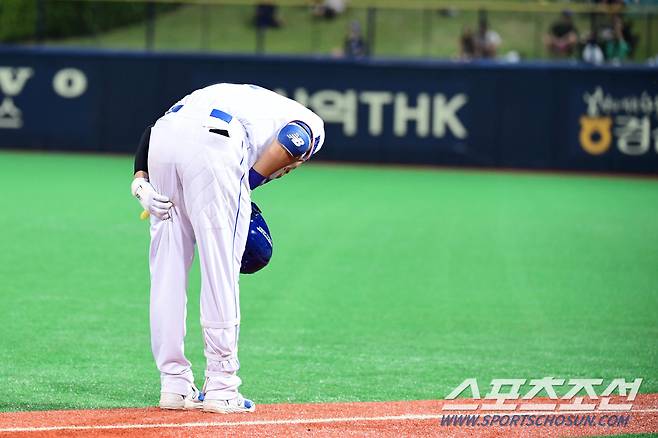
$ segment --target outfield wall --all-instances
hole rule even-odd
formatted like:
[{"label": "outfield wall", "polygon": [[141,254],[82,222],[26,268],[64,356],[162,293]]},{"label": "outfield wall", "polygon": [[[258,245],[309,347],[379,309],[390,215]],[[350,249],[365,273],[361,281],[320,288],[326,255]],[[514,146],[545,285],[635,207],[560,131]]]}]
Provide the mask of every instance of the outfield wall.
[{"label": "outfield wall", "polygon": [[596,68],[573,64],[522,64],[427,62],[371,60],[354,61],[320,58],[134,53],[0,47],[0,148],[127,152],[133,151],[144,127],[165,112],[175,101],[196,88],[218,82],[252,82],[282,92],[313,108],[326,122],[326,144],[318,159],[374,162],[641,172],[658,172],[658,68],[638,66]]}]

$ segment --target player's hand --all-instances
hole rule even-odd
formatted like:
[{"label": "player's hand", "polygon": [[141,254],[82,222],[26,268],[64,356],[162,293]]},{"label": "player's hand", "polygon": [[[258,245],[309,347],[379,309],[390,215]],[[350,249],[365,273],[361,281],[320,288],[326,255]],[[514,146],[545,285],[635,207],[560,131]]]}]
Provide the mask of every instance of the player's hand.
[{"label": "player's hand", "polygon": [[131,185],[131,193],[137,198],[144,209],[156,217],[162,220],[166,220],[170,218],[169,210],[173,205],[167,196],[162,195],[155,191],[152,185],[144,178],[135,178]]},{"label": "player's hand", "polygon": [[295,161],[295,162],[287,166],[286,166],[270,175],[268,179],[271,180],[281,178],[281,177],[286,175],[300,166],[303,162],[304,161]]}]

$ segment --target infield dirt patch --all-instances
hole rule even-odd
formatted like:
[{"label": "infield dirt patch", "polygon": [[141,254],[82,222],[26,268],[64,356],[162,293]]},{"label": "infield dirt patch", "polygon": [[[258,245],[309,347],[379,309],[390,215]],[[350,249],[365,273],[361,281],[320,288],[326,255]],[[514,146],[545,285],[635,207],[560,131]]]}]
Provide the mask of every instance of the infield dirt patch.
[{"label": "infield dirt patch", "polygon": [[[398,437],[407,436],[496,437],[502,436],[535,437],[580,436],[658,432],[658,394],[646,394],[637,396],[631,411],[623,412],[562,412],[478,411],[464,412],[443,410],[444,400],[418,401],[257,405],[256,413],[226,415],[205,413],[197,411],[163,411],[156,408],[128,408],[124,409],[18,412],[0,414],[0,436],[125,436],[134,437],[157,436],[335,436],[358,435]],[[550,416],[575,414],[595,416],[595,424],[588,426],[467,426],[441,425],[446,415],[511,415],[523,413]],[[604,414],[609,419],[613,416],[630,416],[627,425],[613,426],[597,424]],[[623,403],[624,399],[613,398],[612,402]]]}]

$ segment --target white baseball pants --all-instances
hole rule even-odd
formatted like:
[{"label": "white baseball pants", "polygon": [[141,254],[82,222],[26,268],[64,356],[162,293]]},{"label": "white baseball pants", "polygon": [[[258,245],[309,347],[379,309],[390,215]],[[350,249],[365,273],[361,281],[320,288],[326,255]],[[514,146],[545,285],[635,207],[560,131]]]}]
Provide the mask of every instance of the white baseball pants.
[{"label": "white baseball pants", "polygon": [[[161,376],[161,391],[187,395],[194,381],[191,364],[184,354],[188,273],[193,260],[195,244],[198,248],[201,272],[200,311],[206,358],[206,398],[223,400],[235,398],[241,381],[237,374],[239,368],[238,347],[240,308],[238,281],[242,255],[245,247],[251,211],[244,128],[235,118],[228,123],[222,120],[196,116],[184,108],[178,112],[165,115],[152,128],[149,153],[149,178],[156,191],[172,199],[171,219],[163,221],[151,216],[150,271],[151,275],[150,316],[152,351]],[[229,136],[209,132],[210,124],[226,132]]]}]

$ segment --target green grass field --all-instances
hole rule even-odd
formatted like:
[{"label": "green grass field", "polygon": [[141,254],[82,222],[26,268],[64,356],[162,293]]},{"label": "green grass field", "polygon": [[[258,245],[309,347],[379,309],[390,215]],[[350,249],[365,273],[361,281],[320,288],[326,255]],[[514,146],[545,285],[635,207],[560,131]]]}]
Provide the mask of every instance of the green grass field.
[{"label": "green grass field", "polygon": [[[269,223],[276,244],[272,264],[258,275],[242,277],[241,390],[258,403],[443,398],[465,378],[476,377],[484,389],[492,378],[587,377],[645,379],[640,392],[658,392],[658,180],[537,174],[341,166],[314,163],[254,193]],[[159,377],[150,354],[148,319],[148,224],[137,219],[141,208],[129,193],[132,165],[130,157],[2,152],[0,158],[1,215],[0,314],[3,318],[0,354],[0,379],[3,383],[2,411],[155,405],[159,394]],[[189,297],[187,350],[201,385],[204,367],[198,312],[198,264],[194,265]]]}]

